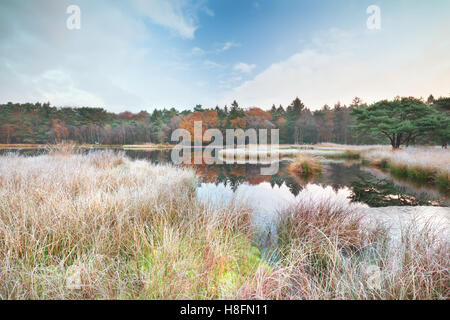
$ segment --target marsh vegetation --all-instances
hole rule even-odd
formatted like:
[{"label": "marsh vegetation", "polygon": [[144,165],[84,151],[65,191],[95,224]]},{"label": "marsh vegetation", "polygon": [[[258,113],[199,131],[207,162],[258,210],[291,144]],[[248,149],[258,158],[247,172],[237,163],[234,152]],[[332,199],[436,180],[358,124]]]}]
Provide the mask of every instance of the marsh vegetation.
[{"label": "marsh vegetation", "polygon": [[290,205],[280,209],[274,217],[275,228],[272,241],[262,246],[258,240],[261,236],[254,217],[257,213],[251,203],[234,201],[213,204],[199,197],[198,189],[205,185],[198,180],[203,176],[191,168],[177,168],[167,164],[153,164],[145,160],[132,160],[123,153],[110,151],[77,152],[69,148],[48,149],[46,154],[32,157],[9,154],[0,156],[0,298],[5,299],[220,299],[224,298],[265,299],[448,299],[450,277],[449,272],[448,223],[437,233],[431,222],[419,225],[412,220],[403,224],[400,242],[392,237],[389,225],[375,219],[367,219],[367,205],[351,202],[347,192],[306,184]]}]

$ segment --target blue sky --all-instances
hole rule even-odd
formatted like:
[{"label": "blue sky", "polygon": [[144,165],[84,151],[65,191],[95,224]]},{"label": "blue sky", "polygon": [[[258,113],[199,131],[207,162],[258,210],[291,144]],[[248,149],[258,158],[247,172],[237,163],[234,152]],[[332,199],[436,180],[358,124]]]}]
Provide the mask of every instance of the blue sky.
[{"label": "blue sky", "polygon": [[[70,106],[100,106],[112,111],[138,111],[164,107],[191,108],[198,103],[208,107],[229,104],[235,99],[243,106],[268,108],[273,104],[286,106],[298,95],[310,109],[320,108],[325,104],[348,103],[357,95],[367,102],[399,95],[427,96],[431,93],[437,96],[450,94],[450,1],[390,0],[383,1],[361,0],[219,0],[95,0],[1,0],[0,5],[0,102],[50,101],[53,105]],[[81,30],[68,30],[66,7],[77,4],[81,10]],[[371,5],[377,5],[381,11],[381,30],[369,30],[365,24],[369,16],[365,10]]]}]

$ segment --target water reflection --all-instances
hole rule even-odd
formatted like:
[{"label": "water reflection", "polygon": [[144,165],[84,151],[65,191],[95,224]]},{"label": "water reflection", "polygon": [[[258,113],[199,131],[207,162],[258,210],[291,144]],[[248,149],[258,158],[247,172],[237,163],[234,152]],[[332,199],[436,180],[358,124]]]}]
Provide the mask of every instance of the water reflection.
[{"label": "water reflection", "polygon": [[232,165],[228,164],[205,166],[195,166],[196,170],[203,182],[207,182],[219,185],[230,186],[231,190],[236,191],[241,184],[256,185],[266,184],[273,189],[282,187],[287,188],[292,196],[296,197],[306,184],[316,184],[330,186],[336,191],[342,188],[350,185],[353,181],[371,177],[369,173],[361,171],[360,165],[356,163],[348,164],[333,162],[323,163],[323,172],[321,175],[308,178],[303,178],[292,175],[287,171],[290,161],[281,161],[280,168],[277,174],[269,176],[264,176],[260,174],[260,170],[261,166],[248,164],[240,165],[236,164]]},{"label": "water reflection", "polygon": [[[341,161],[327,160],[322,162],[323,168],[322,174],[307,179],[295,176],[289,173],[288,168],[290,160],[282,160],[279,165],[279,170],[277,174],[266,176],[261,174],[261,168],[268,165],[248,164],[236,164],[196,165],[192,166],[200,177],[202,183],[199,189],[200,196],[205,197],[206,192],[215,200],[219,196],[228,194],[245,198],[252,203],[261,203],[259,210],[264,212],[266,207],[273,212],[273,205],[279,207],[280,198],[282,203],[290,202],[283,200],[295,198],[307,184],[313,184],[330,187],[335,191],[347,188],[352,188],[354,185],[372,187],[378,183],[384,188],[389,185],[389,189],[418,201],[411,201],[410,204],[431,205],[429,204],[448,206],[450,202],[447,194],[440,192],[432,187],[420,186],[410,183],[401,183],[396,179],[392,178],[388,173],[381,174],[373,169],[362,166],[359,161]],[[127,151],[128,157],[140,159],[147,159],[155,163],[170,163],[170,151],[166,150],[156,151]],[[408,205],[408,202],[400,202],[395,199],[396,193],[392,198],[392,205]],[[360,198],[358,199],[371,205],[376,203],[373,199]],[[383,205],[390,205],[388,200],[384,199]]]},{"label": "water reflection", "polygon": [[[401,189],[397,192],[421,199],[420,205],[426,204],[429,200],[444,206],[450,205],[449,196],[432,187],[405,182],[391,177],[389,173],[380,170],[362,166],[359,161],[338,161],[328,160],[322,162],[323,168],[321,175],[306,179],[291,175],[287,170],[290,160],[282,160],[279,165],[279,170],[277,174],[266,176],[260,174],[262,165],[252,164],[234,164],[196,165],[192,166],[201,178],[199,193],[202,197],[207,193],[213,198],[218,196],[227,197],[238,195],[243,198],[249,198],[249,201],[261,204],[261,211],[267,211],[263,208],[268,208],[273,212],[273,204],[278,206],[280,201],[285,202],[296,197],[306,185],[311,184],[330,186],[333,190],[337,191],[343,188],[355,186],[371,188],[379,181],[385,185],[386,181]],[[145,159],[157,164],[171,163],[171,150],[125,150],[126,155],[133,159]],[[45,150],[33,150],[11,150],[28,156],[45,153]],[[0,154],[6,154],[9,150],[0,150]],[[371,205],[370,201],[361,200]],[[398,206],[398,201],[393,204]]]}]

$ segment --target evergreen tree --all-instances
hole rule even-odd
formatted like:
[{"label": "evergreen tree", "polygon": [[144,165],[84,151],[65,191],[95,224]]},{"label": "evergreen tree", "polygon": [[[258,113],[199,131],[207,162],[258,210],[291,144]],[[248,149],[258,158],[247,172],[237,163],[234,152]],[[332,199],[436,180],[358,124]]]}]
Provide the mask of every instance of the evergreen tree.
[{"label": "evergreen tree", "polygon": [[373,134],[383,135],[388,138],[393,148],[398,149],[403,144],[409,144],[415,141],[417,137],[425,135],[431,132],[436,124],[436,111],[432,108],[427,106],[421,100],[410,97],[408,98],[397,98],[392,101],[384,100],[373,104],[365,108],[354,109],[353,114],[356,118],[357,123],[354,128],[361,133],[368,135]]}]

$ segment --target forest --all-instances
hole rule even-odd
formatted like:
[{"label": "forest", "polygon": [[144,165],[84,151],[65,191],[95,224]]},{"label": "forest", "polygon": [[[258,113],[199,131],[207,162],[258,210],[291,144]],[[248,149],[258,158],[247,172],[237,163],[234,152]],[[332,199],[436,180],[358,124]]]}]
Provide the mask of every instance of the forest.
[{"label": "forest", "polygon": [[143,111],[136,113],[126,111],[118,114],[109,112],[103,108],[81,107],[60,107],[52,106],[48,103],[9,103],[0,105],[0,144],[50,144],[65,140],[88,144],[115,145],[157,143],[174,143],[170,141],[172,132],[178,128],[184,128],[192,132],[194,121],[202,121],[204,129],[215,128],[222,130],[230,128],[280,129],[280,144],[314,144],[324,142],[331,142],[343,144],[391,144],[395,148],[403,144],[436,144],[447,146],[450,136],[450,97],[443,97],[436,99],[431,95],[427,100],[408,97],[402,98],[398,97],[391,101],[384,100],[368,105],[355,97],[350,105],[336,104],[332,107],[325,105],[320,110],[312,111],[297,97],[289,106],[275,105],[268,111],[255,107],[244,109],[235,101],[229,106],[208,108],[198,105],[191,110],[179,111],[175,108],[156,109],[152,112]]}]

